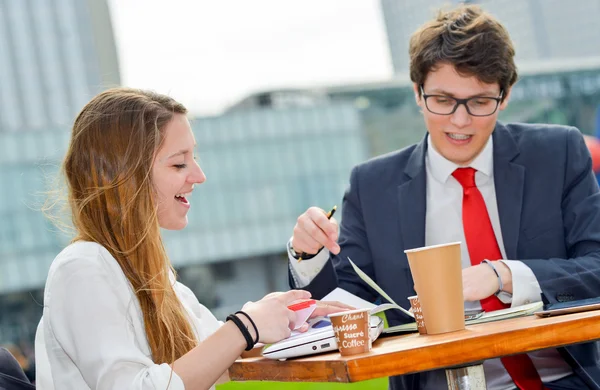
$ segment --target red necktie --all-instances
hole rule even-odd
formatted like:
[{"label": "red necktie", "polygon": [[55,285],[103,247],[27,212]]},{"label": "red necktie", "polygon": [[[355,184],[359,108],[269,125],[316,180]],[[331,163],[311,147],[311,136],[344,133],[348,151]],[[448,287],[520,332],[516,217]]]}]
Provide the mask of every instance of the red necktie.
[{"label": "red necktie", "polygon": [[[497,260],[502,258],[501,252],[497,243],[491,223],[483,197],[475,183],[475,168],[458,168],[452,174],[463,187],[462,216],[464,233],[472,266],[477,265],[483,260]],[[514,382],[522,390],[536,390],[545,389],[540,377],[531,360],[526,354],[522,354],[501,358],[501,361]],[[496,296],[492,295],[480,301],[484,311],[488,312],[505,308],[509,306],[501,302]]]}]

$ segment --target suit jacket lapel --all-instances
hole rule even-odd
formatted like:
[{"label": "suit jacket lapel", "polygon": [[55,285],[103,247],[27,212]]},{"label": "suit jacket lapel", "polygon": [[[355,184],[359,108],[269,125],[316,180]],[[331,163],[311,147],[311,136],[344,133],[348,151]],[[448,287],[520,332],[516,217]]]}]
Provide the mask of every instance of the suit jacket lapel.
[{"label": "suit jacket lapel", "polygon": [[426,202],[426,184],[425,161],[425,155],[427,148],[427,137],[414,148],[403,173],[409,178],[398,187],[399,215],[403,246],[403,250],[425,246],[425,224]]},{"label": "suit jacket lapel", "polygon": [[517,260],[517,250],[520,227],[524,185],[525,167],[511,161],[520,154],[516,143],[513,137],[506,127],[498,122],[493,134],[494,146],[494,178],[496,197],[503,240],[507,259]]}]

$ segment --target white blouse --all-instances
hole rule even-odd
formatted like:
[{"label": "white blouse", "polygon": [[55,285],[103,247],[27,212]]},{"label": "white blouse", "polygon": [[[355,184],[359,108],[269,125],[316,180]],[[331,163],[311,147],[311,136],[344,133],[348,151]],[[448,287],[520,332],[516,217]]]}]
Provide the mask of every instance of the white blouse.
[{"label": "white blouse", "polygon": [[[126,389],[147,390],[185,390],[183,382],[168,364],[155,364],[152,360],[139,303],[130,284],[114,257],[100,244],[89,242],[77,242],[64,249],[52,263],[45,286],[43,316],[38,327],[35,340],[36,378],[37,390],[95,389],[100,390]],[[206,307],[200,304],[190,289],[175,281],[174,289],[188,316],[198,340],[203,340],[217,330],[221,324]]]}]

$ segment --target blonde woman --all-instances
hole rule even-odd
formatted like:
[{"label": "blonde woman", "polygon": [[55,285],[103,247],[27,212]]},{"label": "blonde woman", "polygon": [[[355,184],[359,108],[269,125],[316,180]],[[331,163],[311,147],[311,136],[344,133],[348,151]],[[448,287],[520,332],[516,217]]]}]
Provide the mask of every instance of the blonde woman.
[{"label": "blonde woman", "polygon": [[[258,342],[269,343],[278,341],[288,336],[295,320],[294,313],[286,307],[293,301],[311,297],[307,291],[297,290],[271,294],[256,302],[250,302],[222,324],[199,302],[188,288],[177,282],[161,238],[160,229],[179,230],[186,226],[194,186],[205,181],[206,177],[194,157],[195,140],[183,106],[169,97],[145,91],[120,88],[106,91],[93,98],[75,119],[69,147],[62,168],[68,188],[68,199],[76,234],[74,241],[56,257],[50,268],[45,288],[43,316],[36,336],[37,385],[40,390],[103,389],[210,389],[240,354]],[[344,309],[343,305],[329,303],[320,307],[316,314],[321,315]]]}]

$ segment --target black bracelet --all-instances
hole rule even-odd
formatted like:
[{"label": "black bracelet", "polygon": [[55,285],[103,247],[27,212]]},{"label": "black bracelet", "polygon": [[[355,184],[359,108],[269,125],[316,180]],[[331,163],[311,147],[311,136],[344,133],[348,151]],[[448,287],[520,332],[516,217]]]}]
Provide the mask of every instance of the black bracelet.
[{"label": "black bracelet", "polygon": [[249,331],[243,323],[236,315],[232,314],[226,318],[227,321],[231,320],[238,328],[246,340],[247,346],[244,350],[249,351],[254,348],[254,343],[252,339],[251,335]]},{"label": "black bracelet", "polygon": [[243,315],[249,320],[253,327],[255,331],[256,335],[256,339],[254,340],[254,344],[258,343],[259,339],[259,332],[257,327],[255,323],[249,315],[243,311],[239,310],[241,311],[238,311],[234,314],[241,314]]}]

